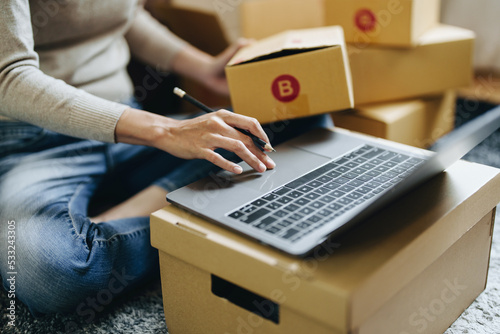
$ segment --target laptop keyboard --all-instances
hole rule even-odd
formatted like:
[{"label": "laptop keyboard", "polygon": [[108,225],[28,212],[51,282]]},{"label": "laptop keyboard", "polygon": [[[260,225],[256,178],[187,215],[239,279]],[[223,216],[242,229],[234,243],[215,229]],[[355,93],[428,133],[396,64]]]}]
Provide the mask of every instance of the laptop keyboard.
[{"label": "laptop keyboard", "polygon": [[239,221],[291,242],[295,242],[311,232],[377,195],[389,189],[407,175],[414,167],[423,162],[421,159],[368,145],[364,145],[288,183],[229,213],[228,216]]}]

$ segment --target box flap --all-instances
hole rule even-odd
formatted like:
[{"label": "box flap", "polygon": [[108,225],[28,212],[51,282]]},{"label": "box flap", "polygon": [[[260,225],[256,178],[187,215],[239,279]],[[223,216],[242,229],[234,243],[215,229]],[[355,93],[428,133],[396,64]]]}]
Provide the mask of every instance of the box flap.
[{"label": "box flap", "polygon": [[475,33],[470,30],[454,26],[441,24],[436,27],[430,30],[421,36],[418,41],[419,45],[435,44],[444,43],[458,41],[470,39],[471,40],[475,39]]},{"label": "box flap", "polygon": [[284,52],[298,52],[334,46],[339,46],[344,44],[343,31],[340,26],[333,26],[331,27],[326,27],[295,30],[289,30],[269,37],[258,41],[242,49],[229,61],[228,66],[234,65],[251,61],[257,60],[263,57],[267,57]]}]

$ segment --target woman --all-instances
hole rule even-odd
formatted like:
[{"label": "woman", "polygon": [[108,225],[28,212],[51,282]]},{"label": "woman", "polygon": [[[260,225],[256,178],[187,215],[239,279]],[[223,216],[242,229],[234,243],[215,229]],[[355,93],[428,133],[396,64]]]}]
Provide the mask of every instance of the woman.
[{"label": "woman", "polygon": [[[114,284],[113,296],[130,288],[157,270],[157,253],[149,244],[149,214],[165,205],[165,193],[205,175],[216,166],[235,173],[242,173],[231,151],[260,173],[275,166],[274,162],[253,144],[252,140],[233,128],[240,127],[267,141],[269,137],[256,120],[223,110],[194,118],[179,120],[142,111],[131,101],[132,85],[126,71],[130,53],[155,69],[172,71],[194,79],[220,93],[228,92],[223,70],[226,63],[240,46],[234,46],[214,58],[192,47],[172,34],[145,11],[141,0],[5,0],[0,3],[0,219],[0,254],[11,252],[13,262],[1,261],[0,269],[4,287],[9,288],[9,272],[14,272],[16,297],[26,304],[34,315],[58,312],[76,312],[104,289],[111,291],[112,284],[121,283],[120,289]],[[92,217],[88,216],[88,205],[110,178],[118,179],[122,190],[131,195],[126,201]],[[299,127],[292,122],[273,139],[283,138],[321,123],[319,119],[310,119]]]}]

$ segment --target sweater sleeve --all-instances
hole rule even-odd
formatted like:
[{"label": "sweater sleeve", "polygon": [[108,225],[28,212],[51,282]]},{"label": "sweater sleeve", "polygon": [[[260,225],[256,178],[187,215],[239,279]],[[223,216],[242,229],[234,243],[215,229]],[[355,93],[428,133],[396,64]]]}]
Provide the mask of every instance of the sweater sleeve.
[{"label": "sweater sleeve", "polygon": [[166,71],[171,69],[171,63],[176,54],[186,46],[187,42],[179,38],[149,14],[146,9],[140,6],[131,27],[125,36],[130,48],[132,54],[142,61],[154,67],[158,70]]},{"label": "sweater sleeve", "polygon": [[27,122],[53,131],[77,137],[111,142],[115,141],[114,134],[116,123],[127,106],[97,97],[67,84],[61,80],[56,79],[45,74],[40,70],[38,54],[34,50],[34,40],[29,7],[29,0],[2,0],[0,4],[0,114],[16,120]]}]

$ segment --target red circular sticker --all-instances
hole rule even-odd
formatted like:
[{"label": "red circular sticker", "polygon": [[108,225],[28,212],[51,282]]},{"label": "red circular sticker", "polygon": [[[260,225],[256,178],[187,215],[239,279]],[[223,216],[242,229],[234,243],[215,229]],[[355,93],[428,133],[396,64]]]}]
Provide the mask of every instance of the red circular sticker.
[{"label": "red circular sticker", "polygon": [[298,80],[294,77],[290,75],[286,74],[285,75],[281,75],[276,78],[273,82],[271,87],[273,96],[278,100],[282,102],[290,102],[296,99],[299,94],[300,90],[300,85]]},{"label": "red circular sticker", "polygon": [[370,10],[368,9],[361,9],[356,12],[354,20],[356,25],[360,30],[365,31],[371,31],[375,28],[376,22],[376,17],[374,13]]}]

